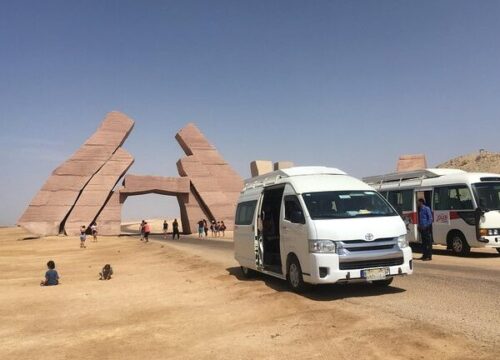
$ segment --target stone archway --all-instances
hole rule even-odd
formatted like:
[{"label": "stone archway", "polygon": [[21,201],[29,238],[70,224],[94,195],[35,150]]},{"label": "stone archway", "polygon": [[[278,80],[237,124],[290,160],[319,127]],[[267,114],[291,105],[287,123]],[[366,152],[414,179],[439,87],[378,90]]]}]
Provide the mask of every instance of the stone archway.
[{"label": "stone archway", "polygon": [[[178,197],[184,232],[191,233],[200,219],[224,221],[229,231],[233,228],[236,202],[243,185],[243,180],[231,167],[217,150],[193,123],[188,124],[174,136],[186,155],[177,162],[177,167],[180,177],[166,177],[131,175],[124,176],[134,161],[133,156],[121,147],[134,127],[134,121],[120,112],[111,112],[105,118],[95,133],[67,160],[56,169],[33,199],[18,221],[19,225],[31,232],[42,235],[55,235],[62,233],[69,235],[77,235],[81,225],[89,226],[94,221],[99,222],[99,232],[103,235],[120,235],[121,207],[128,196],[154,193]],[[124,175],[123,187],[118,190],[114,189]]]},{"label": "stone archway", "polygon": [[[126,175],[123,182],[123,187],[118,190],[119,196],[117,197],[121,207],[129,196],[138,196],[148,194],[156,194],[168,196],[175,196],[178,202],[180,211],[180,220],[183,226],[183,233],[191,233],[195,231],[197,223],[200,219],[212,220],[213,218],[209,211],[200,203],[198,197],[192,192],[190,179],[186,177],[168,177],[154,176]],[[119,229],[115,227],[121,225],[121,210],[118,217],[118,212],[111,212],[117,217],[114,219],[104,219],[104,216],[96,221],[101,224],[111,220],[114,225],[112,232],[115,233]]]}]

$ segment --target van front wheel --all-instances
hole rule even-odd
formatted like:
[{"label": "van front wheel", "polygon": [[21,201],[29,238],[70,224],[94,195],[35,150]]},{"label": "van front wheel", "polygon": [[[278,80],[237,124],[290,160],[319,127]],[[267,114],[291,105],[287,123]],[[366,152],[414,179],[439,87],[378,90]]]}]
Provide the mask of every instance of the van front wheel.
[{"label": "van front wheel", "polygon": [[297,258],[294,255],[289,261],[288,265],[287,274],[287,280],[290,287],[294,292],[300,293],[306,291],[308,287],[306,283],[304,283],[300,264]]}]

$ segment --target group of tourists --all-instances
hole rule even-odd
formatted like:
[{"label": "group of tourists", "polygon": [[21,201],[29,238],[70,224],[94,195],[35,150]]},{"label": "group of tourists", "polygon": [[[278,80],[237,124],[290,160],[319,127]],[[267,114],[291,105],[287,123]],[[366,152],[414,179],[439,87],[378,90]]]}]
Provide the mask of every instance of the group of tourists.
[{"label": "group of tourists", "polygon": [[[176,235],[178,240],[180,238],[179,224],[176,218],[175,218],[172,224],[172,239],[175,239]],[[167,239],[168,230],[169,226],[168,222],[165,220],[164,219],[163,225],[163,229],[164,239]]]},{"label": "group of tourists", "polygon": [[97,236],[98,232],[97,228],[97,224],[95,222],[88,228],[84,225],[81,226],[80,231],[80,238],[79,236],[80,242],[80,248],[86,248],[85,242],[87,237],[87,235],[89,231],[92,236],[93,240],[93,242],[97,242]]},{"label": "group of tourists", "polygon": [[212,220],[209,227],[206,219],[201,219],[198,223],[198,237],[202,239],[203,235],[208,238],[208,234],[209,228],[211,232],[211,236],[214,237],[225,236],[226,224],[225,226],[224,221],[218,221]]},{"label": "group of tourists", "polygon": [[[149,242],[149,236],[151,232],[151,224],[144,220],[143,219],[140,225],[140,235],[141,233],[140,240],[142,241]],[[178,222],[176,218],[172,223],[172,239],[176,239],[174,238],[180,239],[179,223]],[[169,231],[169,226],[168,222],[164,219],[163,226],[163,231],[164,239],[167,239],[168,229]]]}]

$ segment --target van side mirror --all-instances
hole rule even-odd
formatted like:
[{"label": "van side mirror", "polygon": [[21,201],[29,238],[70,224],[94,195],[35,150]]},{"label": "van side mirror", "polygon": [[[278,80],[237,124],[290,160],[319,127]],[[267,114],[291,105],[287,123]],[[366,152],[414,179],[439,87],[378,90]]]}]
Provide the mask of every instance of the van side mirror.
[{"label": "van side mirror", "polygon": [[302,211],[296,210],[294,211],[292,211],[290,215],[290,220],[292,223],[296,223],[305,224],[305,219]]}]

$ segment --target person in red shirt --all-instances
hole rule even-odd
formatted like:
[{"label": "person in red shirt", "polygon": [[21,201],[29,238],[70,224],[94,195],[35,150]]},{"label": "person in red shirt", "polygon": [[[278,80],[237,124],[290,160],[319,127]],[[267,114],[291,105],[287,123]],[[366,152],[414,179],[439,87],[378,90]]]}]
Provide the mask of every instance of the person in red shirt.
[{"label": "person in red shirt", "polygon": [[149,240],[149,235],[151,231],[151,225],[147,222],[145,222],[144,225],[144,237],[146,244]]}]

